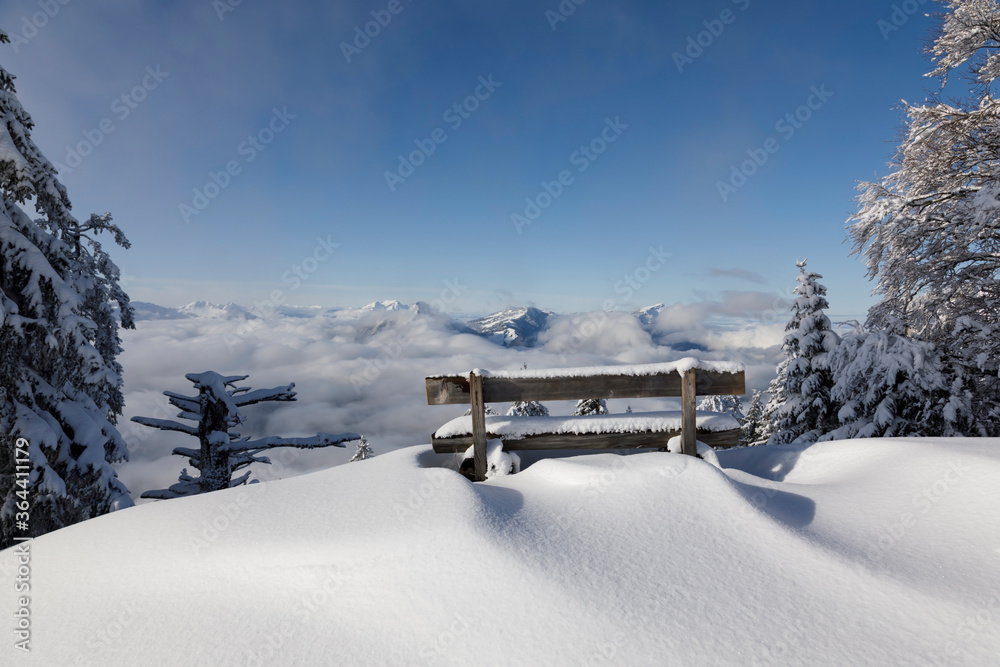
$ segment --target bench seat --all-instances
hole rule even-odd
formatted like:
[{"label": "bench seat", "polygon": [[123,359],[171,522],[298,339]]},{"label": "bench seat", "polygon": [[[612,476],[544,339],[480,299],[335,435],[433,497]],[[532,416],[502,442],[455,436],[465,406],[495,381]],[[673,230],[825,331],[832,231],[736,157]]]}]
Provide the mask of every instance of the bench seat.
[{"label": "bench seat", "polygon": [[[671,437],[682,435],[682,410],[643,413],[566,416],[486,416],[486,438],[503,440],[505,450],[537,450],[566,448],[601,449],[664,448]],[[740,424],[732,415],[699,410],[696,414],[697,439],[713,447],[731,447],[738,444]],[[472,416],[463,416],[452,420],[440,427],[432,436],[433,450],[439,453],[463,452],[473,445]]]}]

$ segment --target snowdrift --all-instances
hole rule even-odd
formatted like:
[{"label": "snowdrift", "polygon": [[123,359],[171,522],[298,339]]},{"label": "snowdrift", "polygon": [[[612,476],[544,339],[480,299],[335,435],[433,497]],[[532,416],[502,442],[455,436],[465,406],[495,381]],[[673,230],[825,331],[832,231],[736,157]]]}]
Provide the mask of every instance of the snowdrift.
[{"label": "snowdrift", "polygon": [[[31,653],[17,651],[7,630],[0,663],[34,665],[402,665],[429,664],[606,665],[832,665],[994,664],[1000,649],[1000,441],[978,439],[837,441],[809,446],[762,447],[719,452],[722,469],[700,460],[667,453],[603,454],[539,461],[519,474],[474,485],[441,464],[452,460],[419,446],[296,478],[132,508],[50,534],[30,543]],[[0,612],[12,628],[18,554],[0,552]]]}]

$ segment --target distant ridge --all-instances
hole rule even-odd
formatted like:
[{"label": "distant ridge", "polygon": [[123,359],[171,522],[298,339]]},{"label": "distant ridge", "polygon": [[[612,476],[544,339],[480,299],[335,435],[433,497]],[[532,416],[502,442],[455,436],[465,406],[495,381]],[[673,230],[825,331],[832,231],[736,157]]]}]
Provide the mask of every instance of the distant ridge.
[{"label": "distant ridge", "polygon": [[507,347],[533,347],[537,342],[538,334],[546,328],[551,313],[532,307],[509,309],[469,321],[467,325],[470,329],[497,344]]}]

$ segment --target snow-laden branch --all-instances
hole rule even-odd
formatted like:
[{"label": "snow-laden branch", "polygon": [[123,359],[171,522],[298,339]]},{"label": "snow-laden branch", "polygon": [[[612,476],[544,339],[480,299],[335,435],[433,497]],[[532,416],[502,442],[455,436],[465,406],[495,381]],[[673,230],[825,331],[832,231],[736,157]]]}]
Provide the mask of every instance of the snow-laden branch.
[{"label": "snow-laden branch", "polygon": [[344,447],[346,442],[360,440],[361,434],[349,432],[335,435],[320,433],[315,436],[304,438],[267,437],[255,440],[244,440],[220,446],[218,450],[232,453],[251,452],[257,452],[278,447],[288,447],[302,449],[307,449],[330,446]]},{"label": "snow-laden branch", "polygon": [[238,397],[232,397],[237,407],[242,407],[266,401],[296,401],[296,393],[294,390],[294,382],[286,386],[267,389],[261,389],[248,392]]},{"label": "snow-laden branch", "polygon": [[162,430],[175,431],[198,437],[198,428],[170,420],[166,420],[137,416],[131,418],[131,421]]}]

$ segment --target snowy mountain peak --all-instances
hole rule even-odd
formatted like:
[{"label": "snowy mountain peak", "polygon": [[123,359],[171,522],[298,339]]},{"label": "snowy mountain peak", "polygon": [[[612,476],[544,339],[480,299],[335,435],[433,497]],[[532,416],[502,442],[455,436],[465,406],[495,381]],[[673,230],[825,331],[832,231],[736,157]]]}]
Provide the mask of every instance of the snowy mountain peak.
[{"label": "snowy mountain peak", "polygon": [[205,301],[196,301],[177,309],[179,313],[192,317],[211,319],[258,319],[258,317],[245,308],[231,302],[224,304],[216,304]]},{"label": "snowy mountain peak", "polygon": [[643,329],[649,331],[655,323],[659,315],[666,307],[662,302],[657,304],[645,307],[633,312],[633,314],[639,321]]},{"label": "snowy mountain peak", "polygon": [[368,311],[393,311],[408,310],[410,307],[397,300],[384,300],[382,301],[377,301],[366,305],[361,308],[361,310]]},{"label": "snowy mountain peak", "polygon": [[537,341],[538,334],[547,326],[548,319],[551,313],[531,307],[509,309],[467,322],[468,327],[475,332],[488,338],[494,343],[508,347],[532,347]]}]

